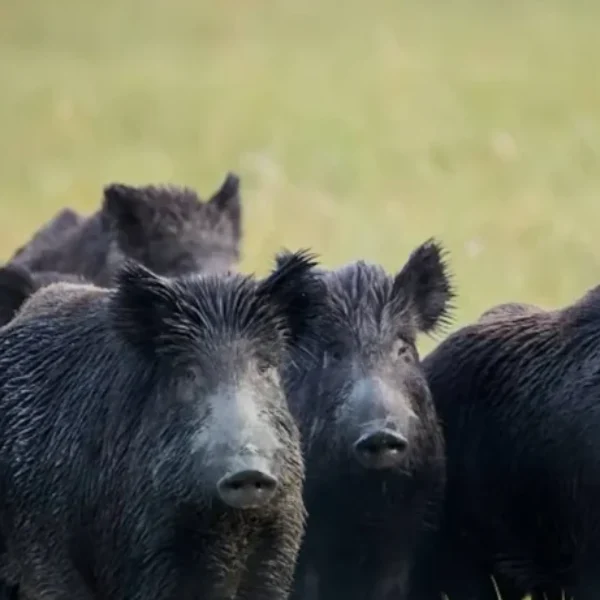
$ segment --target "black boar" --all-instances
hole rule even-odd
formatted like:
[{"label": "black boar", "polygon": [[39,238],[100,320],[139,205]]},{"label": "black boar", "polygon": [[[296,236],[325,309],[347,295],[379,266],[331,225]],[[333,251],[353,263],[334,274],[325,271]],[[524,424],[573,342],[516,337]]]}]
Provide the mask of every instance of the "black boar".
[{"label": "black boar", "polygon": [[562,598],[562,591],[578,600],[589,600],[600,597],[600,472],[600,286],[569,307],[559,310],[545,311],[533,306],[516,316],[479,321],[452,334],[422,361],[445,434],[447,461],[447,493],[441,534],[439,569],[440,586],[450,599],[473,600],[496,600],[496,590],[490,579],[493,574],[503,600],[519,599],[530,592],[537,598]]},{"label": "black boar", "polygon": [[227,271],[236,264],[240,256],[241,228],[241,209],[238,177],[230,172],[220,187],[207,202],[202,202],[194,191],[188,188],[172,186],[152,186],[134,187],[121,184],[112,184],[105,187],[102,208],[72,230],[54,246],[45,246],[41,252],[17,256],[14,260],[34,271],[56,271],[81,275],[87,280],[102,286],[110,285],[115,271],[125,258],[133,259],[160,275],[175,275],[193,272],[214,272]]},{"label": "black boar", "polygon": [[292,597],[299,600],[403,600],[416,585],[411,576],[413,565],[426,551],[435,528],[444,486],[444,462],[443,441],[415,344],[418,333],[430,333],[446,322],[453,294],[441,247],[432,240],[416,249],[400,272],[390,276],[380,267],[360,261],[337,270],[320,272],[327,291],[325,306],[313,324],[310,340],[299,344],[293,349],[285,377],[292,412],[300,428],[307,472],[304,496],[308,514],[307,530],[299,560]]},{"label": "black boar", "polygon": [[[261,281],[238,273],[181,276],[175,279],[163,278],[128,260],[119,268],[113,290],[57,283],[42,289],[26,302],[27,318],[17,318],[0,330],[0,523],[7,550],[6,581],[19,585],[23,597],[86,600],[286,600],[306,517],[302,497],[303,464],[298,430],[288,409],[280,377],[282,363],[320,309],[323,285],[312,273],[313,259],[302,251],[280,260],[271,275]],[[38,294],[51,300],[38,302],[39,317],[33,308]],[[53,301],[62,288],[62,302]]]}]

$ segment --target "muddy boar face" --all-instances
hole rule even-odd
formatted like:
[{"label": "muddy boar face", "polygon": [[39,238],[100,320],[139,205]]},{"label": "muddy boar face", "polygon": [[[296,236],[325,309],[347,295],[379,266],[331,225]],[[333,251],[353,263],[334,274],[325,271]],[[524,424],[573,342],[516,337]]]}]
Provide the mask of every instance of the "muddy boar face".
[{"label": "muddy boar face", "polygon": [[[186,479],[235,509],[256,508],[270,502],[281,487],[300,486],[303,472],[298,430],[289,411],[280,378],[280,370],[287,353],[305,329],[323,295],[319,278],[312,273],[313,260],[302,252],[291,255],[268,277],[260,282],[240,274],[195,276],[172,279],[159,277],[137,265],[129,265],[121,269],[115,293],[113,312],[117,328],[147,361],[159,364],[166,374],[159,395],[172,398],[162,417],[167,427],[179,433],[179,444],[160,453],[166,458],[157,468],[157,480],[168,480],[170,472],[186,468],[190,474]],[[175,460],[183,431],[186,437],[187,459]]]},{"label": "muddy boar face", "polygon": [[405,267],[396,276],[389,276],[379,267],[359,262],[322,275],[327,291],[327,306],[318,325],[319,333],[306,351],[296,354],[287,373],[294,397],[292,407],[301,424],[307,453],[325,451],[349,459],[362,468],[371,469],[402,468],[410,458],[412,446],[418,445],[422,419],[432,410],[429,392],[419,361],[415,341],[418,333],[432,331],[444,322],[452,295],[440,247],[431,241],[413,251]]},{"label": "muddy boar face", "polygon": [[271,499],[284,475],[286,452],[298,440],[295,425],[285,409],[286,400],[279,379],[277,365],[278,355],[265,352],[264,339],[262,348],[254,347],[255,340],[246,342],[239,341],[206,356],[206,366],[196,370],[196,377],[183,393],[196,408],[189,417],[198,424],[191,439],[191,450],[201,461],[203,477],[225,503],[236,508],[246,508],[260,506]]},{"label": "muddy boar face", "polygon": [[111,228],[116,244],[111,251],[119,255],[108,258],[110,262],[116,263],[121,255],[132,258],[159,274],[174,275],[197,272],[213,273],[227,271],[238,262],[241,233],[241,210],[239,190],[239,177],[229,173],[222,185],[207,202],[201,202],[193,190],[171,186],[155,186],[137,187],[115,184],[105,187],[103,213]]}]

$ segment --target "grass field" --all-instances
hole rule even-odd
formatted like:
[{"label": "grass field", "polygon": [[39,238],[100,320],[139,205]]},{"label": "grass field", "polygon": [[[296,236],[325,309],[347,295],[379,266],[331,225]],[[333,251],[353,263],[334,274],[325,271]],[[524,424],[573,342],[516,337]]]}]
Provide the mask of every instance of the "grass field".
[{"label": "grass field", "polygon": [[170,181],[192,185],[202,193],[211,192],[229,169],[240,172],[245,198],[244,269],[265,272],[278,248],[310,246],[331,266],[362,256],[397,270],[413,247],[433,234],[448,246],[459,294],[456,325],[471,319],[493,303],[514,299],[554,306],[571,301],[600,280],[600,38],[597,34],[600,4],[581,0],[427,0],[419,3],[394,0],[244,0],[207,3],[184,0],[105,0],[97,4],[72,0],[4,0],[0,4],[0,132],[0,254],[5,257],[59,207],[67,205],[91,212],[98,204],[103,184],[116,180],[133,183]]}]

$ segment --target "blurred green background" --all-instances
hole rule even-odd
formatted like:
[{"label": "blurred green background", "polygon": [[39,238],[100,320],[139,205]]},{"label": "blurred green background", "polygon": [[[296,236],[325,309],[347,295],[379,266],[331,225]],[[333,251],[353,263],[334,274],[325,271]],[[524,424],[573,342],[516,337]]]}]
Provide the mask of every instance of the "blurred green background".
[{"label": "blurred green background", "polygon": [[600,163],[600,2],[577,0],[425,0],[419,3],[396,0],[223,0],[211,3],[186,0],[105,0],[96,4],[77,0],[1,0],[0,5],[0,133],[0,250],[4,259],[62,205],[90,212],[99,205],[102,186],[114,180],[133,184],[170,182],[192,185],[204,196],[213,191],[229,169],[241,174],[245,214],[244,269],[265,272],[279,247],[312,247],[329,266],[362,257],[398,270],[413,247],[434,235],[450,249],[458,293],[455,327],[474,317],[492,304],[516,299],[551,307],[570,302],[600,280]]}]

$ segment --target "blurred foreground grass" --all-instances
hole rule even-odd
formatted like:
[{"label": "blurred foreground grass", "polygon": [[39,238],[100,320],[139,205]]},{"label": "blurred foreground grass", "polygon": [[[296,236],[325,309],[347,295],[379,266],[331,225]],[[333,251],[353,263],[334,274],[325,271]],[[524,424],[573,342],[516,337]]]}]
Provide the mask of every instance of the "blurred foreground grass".
[{"label": "blurred foreground grass", "polygon": [[459,293],[456,325],[476,316],[493,303],[514,299],[554,306],[570,301],[600,280],[600,201],[600,38],[597,33],[600,4],[581,0],[474,0],[403,2],[396,0],[246,0],[213,2],[182,0],[105,0],[98,4],[67,0],[4,0],[0,4],[0,132],[0,252],[4,258],[61,205],[92,211],[98,204],[102,185],[114,179],[134,183],[170,181],[192,185],[204,194],[213,190],[229,168],[242,174],[245,203],[244,269],[265,272],[277,248],[311,246],[330,266],[361,256],[398,269],[414,246],[435,234],[449,247]]}]

